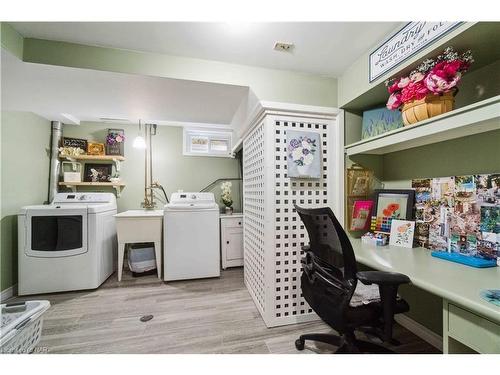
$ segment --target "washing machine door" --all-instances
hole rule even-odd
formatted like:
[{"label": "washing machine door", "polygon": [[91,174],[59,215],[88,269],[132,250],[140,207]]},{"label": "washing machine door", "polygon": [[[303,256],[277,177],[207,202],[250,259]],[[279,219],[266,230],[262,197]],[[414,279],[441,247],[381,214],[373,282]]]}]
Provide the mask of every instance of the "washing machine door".
[{"label": "washing machine door", "polygon": [[54,207],[49,209],[36,209],[28,210],[26,214],[25,227],[26,243],[25,252],[27,256],[48,258],[74,256],[88,252],[87,241],[87,207],[69,208]]}]

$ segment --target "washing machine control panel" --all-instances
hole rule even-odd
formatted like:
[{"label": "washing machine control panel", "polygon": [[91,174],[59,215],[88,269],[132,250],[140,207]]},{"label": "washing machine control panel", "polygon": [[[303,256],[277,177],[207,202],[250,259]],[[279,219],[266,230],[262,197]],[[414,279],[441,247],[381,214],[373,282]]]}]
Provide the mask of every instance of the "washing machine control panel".
[{"label": "washing machine control panel", "polygon": [[112,202],[114,197],[112,193],[57,193],[52,203],[77,203],[75,202],[84,203],[103,203]]}]

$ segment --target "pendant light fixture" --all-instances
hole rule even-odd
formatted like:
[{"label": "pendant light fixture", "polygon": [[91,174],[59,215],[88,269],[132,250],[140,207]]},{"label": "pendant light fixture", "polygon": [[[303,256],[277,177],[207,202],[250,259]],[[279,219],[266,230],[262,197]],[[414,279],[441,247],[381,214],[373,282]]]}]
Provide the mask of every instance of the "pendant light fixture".
[{"label": "pendant light fixture", "polygon": [[134,148],[141,149],[146,149],[146,142],[144,138],[141,134],[141,120],[139,120],[139,130],[138,134],[134,140],[132,145]]}]

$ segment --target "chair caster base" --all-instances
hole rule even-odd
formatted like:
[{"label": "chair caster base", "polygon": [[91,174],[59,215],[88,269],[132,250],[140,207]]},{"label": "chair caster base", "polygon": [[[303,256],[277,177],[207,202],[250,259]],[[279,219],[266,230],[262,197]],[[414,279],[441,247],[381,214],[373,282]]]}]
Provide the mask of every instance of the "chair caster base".
[{"label": "chair caster base", "polygon": [[304,350],[305,346],[305,341],[300,339],[300,338],[295,341],[295,346],[297,350],[302,351]]}]

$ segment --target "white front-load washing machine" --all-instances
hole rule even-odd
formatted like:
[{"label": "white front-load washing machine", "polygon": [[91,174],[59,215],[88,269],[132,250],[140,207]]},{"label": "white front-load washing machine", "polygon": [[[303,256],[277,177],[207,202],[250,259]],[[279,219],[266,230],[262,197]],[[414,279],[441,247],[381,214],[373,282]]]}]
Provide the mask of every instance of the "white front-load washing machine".
[{"label": "white front-load washing machine", "polygon": [[213,193],[202,192],[204,193],[173,193],[169,204],[165,205],[164,212],[164,277],[166,281],[215,277],[220,277],[219,215],[219,209]]},{"label": "white front-load washing machine", "polygon": [[116,199],[113,193],[58,193],[50,205],[24,206],[18,215],[18,294],[23,295],[90,289],[94,289],[101,285],[114,271],[117,250],[115,216],[117,212]]}]

